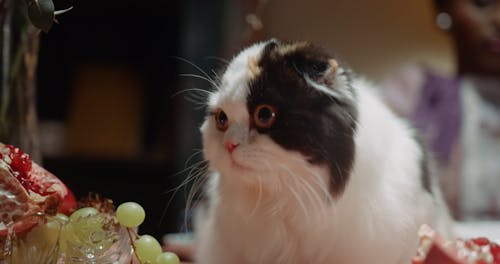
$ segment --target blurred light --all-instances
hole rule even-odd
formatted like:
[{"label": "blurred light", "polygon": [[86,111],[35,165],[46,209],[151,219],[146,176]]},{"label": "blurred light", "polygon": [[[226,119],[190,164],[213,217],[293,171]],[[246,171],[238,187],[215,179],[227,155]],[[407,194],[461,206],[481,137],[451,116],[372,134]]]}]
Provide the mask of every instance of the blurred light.
[{"label": "blurred light", "polygon": [[436,23],[439,28],[446,31],[450,29],[452,25],[452,21],[451,17],[448,13],[444,12],[440,12],[436,17]]}]

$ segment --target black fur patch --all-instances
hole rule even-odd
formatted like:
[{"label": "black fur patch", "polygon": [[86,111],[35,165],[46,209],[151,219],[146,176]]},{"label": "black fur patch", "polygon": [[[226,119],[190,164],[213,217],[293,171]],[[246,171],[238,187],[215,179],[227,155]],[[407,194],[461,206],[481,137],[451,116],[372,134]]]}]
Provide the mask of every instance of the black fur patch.
[{"label": "black fur patch", "polygon": [[[277,110],[276,122],[269,128],[259,128],[251,123],[251,127],[261,133],[268,134],[274,141],[285,149],[298,151],[309,158],[310,163],[327,165],[330,170],[331,180],[330,189],[333,196],[341,195],[348,181],[354,159],[355,151],[354,134],[356,127],[357,110],[353,101],[335,98],[308,85],[304,77],[306,75],[313,80],[322,75],[329,66],[329,61],[332,57],[319,47],[308,44],[297,45],[290,43],[271,42],[266,47],[259,61],[261,72],[250,84],[250,93],[248,97],[247,104],[250,116],[259,104],[268,104],[274,106]],[[328,87],[332,89],[351,89],[349,85],[340,87]],[[337,92],[347,92],[338,90]],[[297,48],[286,49],[291,47]]]}]

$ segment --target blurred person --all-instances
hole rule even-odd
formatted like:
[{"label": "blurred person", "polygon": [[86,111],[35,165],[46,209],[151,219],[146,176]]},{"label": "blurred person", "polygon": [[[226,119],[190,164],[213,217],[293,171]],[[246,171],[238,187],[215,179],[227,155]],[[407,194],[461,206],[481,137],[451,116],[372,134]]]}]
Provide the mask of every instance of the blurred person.
[{"label": "blurred person", "polygon": [[430,148],[438,164],[438,172],[446,199],[455,218],[462,220],[485,220],[500,219],[500,134],[500,0],[434,0],[437,26],[450,36],[453,43],[457,65],[456,73],[450,77],[443,76],[427,68],[417,66],[404,68],[400,74],[383,82],[388,103],[401,115],[412,120],[417,128],[421,131],[425,142]]}]

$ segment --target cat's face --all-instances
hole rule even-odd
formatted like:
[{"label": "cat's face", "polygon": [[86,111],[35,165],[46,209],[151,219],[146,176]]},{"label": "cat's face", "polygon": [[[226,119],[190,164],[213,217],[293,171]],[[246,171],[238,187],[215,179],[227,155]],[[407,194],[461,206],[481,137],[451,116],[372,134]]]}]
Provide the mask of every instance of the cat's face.
[{"label": "cat's face", "polygon": [[342,192],[347,182],[354,156],[354,137],[356,113],[355,96],[349,84],[348,75],[329,55],[319,48],[307,43],[280,43],[275,40],[257,44],[245,50],[232,60],[223,76],[219,89],[210,96],[208,104],[208,115],[202,127],[205,158],[210,161],[211,168],[221,173],[221,181],[229,181],[249,185],[260,185],[271,188],[284,182],[314,181],[315,185],[322,185],[334,195]]}]

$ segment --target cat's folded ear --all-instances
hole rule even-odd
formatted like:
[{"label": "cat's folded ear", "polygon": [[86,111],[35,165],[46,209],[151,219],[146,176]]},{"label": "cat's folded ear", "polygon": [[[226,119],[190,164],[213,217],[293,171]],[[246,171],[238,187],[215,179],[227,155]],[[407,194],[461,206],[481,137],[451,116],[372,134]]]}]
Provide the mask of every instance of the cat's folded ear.
[{"label": "cat's folded ear", "polygon": [[338,64],[336,60],[332,58],[328,60],[328,64],[329,66],[323,75],[324,80],[322,81],[324,82],[329,86],[333,83],[337,74],[338,68]]},{"label": "cat's folded ear", "polygon": [[292,63],[295,69],[302,77],[310,79],[319,84],[322,84],[328,86],[332,85],[335,79],[338,69],[338,64],[336,60],[332,58],[325,60],[297,60]]}]

